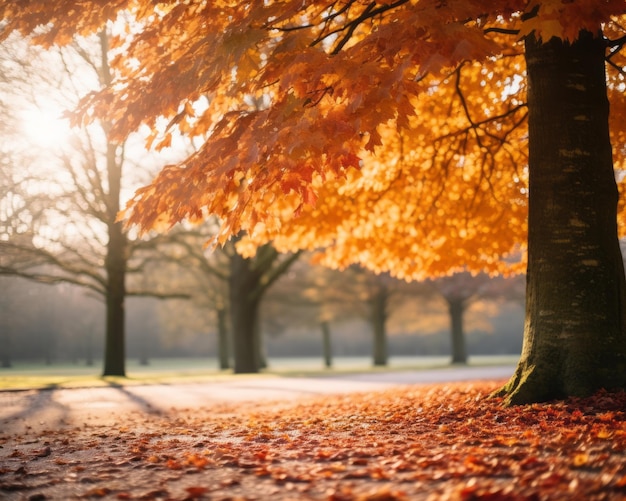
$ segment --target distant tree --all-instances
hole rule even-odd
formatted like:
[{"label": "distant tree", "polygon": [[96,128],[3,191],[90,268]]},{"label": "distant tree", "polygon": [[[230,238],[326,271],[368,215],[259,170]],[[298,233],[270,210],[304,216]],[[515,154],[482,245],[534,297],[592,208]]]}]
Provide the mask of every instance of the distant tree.
[{"label": "distant tree", "polygon": [[[191,301],[201,309],[208,313],[202,317],[203,321],[212,321],[217,328],[218,358],[219,367],[224,370],[231,368],[231,344],[230,339],[228,296],[229,257],[234,251],[231,245],[211,251],[205,249],[205,242],[210,239],[213,225],[210,221],[204,225],[192,228],[185,228],[179,227],[172,231],[164,243],[159,246],[161,261],[175,264],[174,269],[178,279],[185,283],[180,286],[188,291]],[[157,262],[155,266],[161,266],[161,262]]]},{"label": "distant tree", "polygon": [[337,301],[335,289],[326,285],[331,276],[337,272],[326,268],[314,267],[309,263],[310,255],[306,254],[291,265],[289,269],[264,297],[262,307],[262,319],[263,330],[276,337],[287,334],[291,331],[299,330],[310,331],[321,334],[320,347],[326,362],[332,365],[331,336],[331,325],[340,314],[349,315]]},{"label": "distant tree", "polygon": [[372,327],[373,338],[372,347],[373,366],[387,366],[389,354],[388,345],[388,324],[394,314],[406,302],[422,302],[431,297],[433,293],[432,289],[428,283],[415,281],[408,283],[393,277],[388,273],[374,273],[361,267],[353,266],[349,269],[355,276],[355,284],[357,288],[357,293],[366,306],[365,315]]},{"label": "distant tree", "polygon": [[365,319],[372,329],[371,348],[373,366],[384,366],[388,364],[387,324],[395,309],[405,301],[419,301],[422,296],[433,294],[428,285],[417,283],[408,284],[385,274],[376,274],[354,265],[343,271],[334,270],[309,263],[306,256],[293,271],[267,299],[278,305],[272,309],[276,317],[280,313],[283,322],[288,324],[280,327],[284,329],[298,325],[318,326],[321,330],[325,357],[330,346],[331,324],[340,320],[359,318]]},{"label": "distant tree", "polygon": [[[28,138],[19,137],[19,117],[14,117],[16,128],[9,135],[18,146],[3,172],[0,236],[0,274],[18,276],[49,284],[68,283],[80,286],[102,298],[106,306],[105,346],[103,375],[125,376],[126,341],[125,298],[130,295],[176,296],[176,292],[128,288],[127,274],[141,274],[147,261],[153,258],[153,243],[130,236],[117,219],[125,185],[129,184],[125,169],[146,173],[155,165],[140,164],[151,157],[144,154],[142,160],[138,159],[132,140],[119,143],[110,137],[111,122],[102,121],[67,136],[67,145],[50,145],[54,151],[43,151],[43,146],[29,145]],[[69,46],[51,53],[43,53],[27,47],[19,40],[3,44],[1,62],[5,68],[0,91],[6,99],[12,99],[11,113],[16,114],[20,105],[34,107],[47,99],[53,99],[58,109],[74,106],[80,94],[91,88],[103,88],[111,84],[113,78],[109,64],[109,35],[103,30],[95,38],[75,40]],[[29,76],[33,80],[17,85]],[[41,69],[45,64],[47,71],[43,76]]]},{"label": "distant tree", "polygon": [[214,310],[218,336],[218,355],[221,369],[230,368],[230,350],[229,331],[232,336],[234,373],[256,373],[263,367],[263,363],[259,309],[264,295],[298,258],[300,253],[280,254],[269,244],[253,250],[251,255],[247,255],[245,249],[237,250],[238,238],[234,238],[222,247],[205,251],[203,244],[210,239],[215,225],[208,224],[194,228],[177,228],[169,234],[167,244],[161,245],[161,254],[164,258],[177,263],[193,274],[193,285],[187,285],[187,290],[199,304]]},{"label": "distant tree", "polygon": [[464,314],[468,307],[474,302],[481,299],[518,299],[523,297],[523,277],[519,276],[506,279],[500,277],[494,278],[484,274],[473,275],[468,272],[459,272],[447,277],[442,277],[432,281],[433,286],[446,301],[450,317],[450,327],[453,364],[466,364],[468,357],[464,327]]},{"label": "distant tree", "polygon": [[393,292],[393,284],[399,282],[387,274],[377,275],[369,271],[354,266],[349,269],[351,277],[355,282],[355,298],[363,302],[365,309],[364,314],[372,328],[372,361],[374,366],[386,366],[388,362],[387,320],[390,314],[391,305],[390,303]]},{"label": "distant tree", "polygon": [[338,321],[345,320],[361,314],[360,310],[362,306],[356,297],[348,279],[338,271],[310,264],[310,254],[306,254],[291,266],[289,272],[268,293],[263,303],[264,324],[268,330],[277,335],[299,328],[321,333],[320,345],[325,366],[332,367],[332,325]]},{"label": "distant tree", "polygon": [[330,326],[328,320],[323,320],[320,322],[320,326],[322,333],[323,352],[324,364],[326,368],[332,368],[333,363],[332,340]]},{"label": "distant tree", "polygon": [[299,257],[299,252],[288,255],[279,253],[270,243],[257,248],[251,256],[235,252],[230,256],[229,283],[229,304],[234,345],[235,364],[234,369],[235,373],[251,373],[258,372],[262,361],[259,316],[259,308],[262,299],[268,290],[289,268]]}]

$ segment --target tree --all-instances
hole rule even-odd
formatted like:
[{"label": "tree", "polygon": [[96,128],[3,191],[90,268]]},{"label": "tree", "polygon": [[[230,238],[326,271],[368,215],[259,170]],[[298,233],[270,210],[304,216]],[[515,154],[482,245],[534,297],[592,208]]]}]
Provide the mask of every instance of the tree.
[{"label": "tree", "polygon": [[[79,116],[104,115],[113,120],[112,135],[121,139],[144,123],[155,129],[160,116],[170,117],[170,127],[159,141],[166,146],[176,130],[192,136],[211,132],[200,151],[178,165],[165,167],[152,183],[136,193],[125,214],[129,222],[146,229],[164,229],[184,219],[197,220],[214,213],[223,220],[219,242],[244,230],[260,245],[272,237],[277,248],[327,248],[326,260],[339,266],[358,261],[375,271],[388,270],[401,277],[446,274],[454,270],[503,272],[511,269],[509,255],[524,250],[528,227],[527,313],[524,352],[516,374],[502,392],[509,404],[589,393],[599,388],[626,388],[626,344],[623,265],[618,252],[616,224],[618,198],[613,168],[623,169],[623,152],[610,146],[624,143],[619,111],[624,111],[623,0],[464,1],[415,0],[357,1],[152,4],[138,0],[117,4],[133,18],[133,28],[113,45],[126,53],[115,61],[120,77],[115,84],[83,100]],[[8,31],[37,32],[41,43],[64,42],[76,25],[87,31],[118,15],[117,9],[90,2],[41,1],[26,9],[7,3],[0,10]],[[609,127],[607,96],[616,111]],[[209,103],[202,110],[195,103],[206,95]]]},{"label": "tree", "polygon": [[228,315],[228,281],[229,257],[235,250],[231,247],[225,246],[213,252],[208,252],[203,248],[203,244],[209,237],[212,231],[210,223],[192,229],[188,228],[179,228],[171,233],[166,245],[159,246],[159,250],[163,256],[164,260],[174,263],[190,276],[185,279],[191,283],[187,287],[193,301],[202,309],[212,313],[212,321],[217,326],[218,362],[220,369],[225,370],[231,368],[230,353],[230,341]]},{"label": "tree", "polygon": [[420,300],[433,292],[429,285],[415,282],[410,284],[391,277],[387,274],[376,274],[366,269],[356,266],[340,271],[312,264],[303,259],[268,297],[274,307],[272,311],[274,316],[280,315],[282,321],[291,327],[304,325],[309,327],[319,324],[322,335],[322,344],[326,365],[332,356],[330,338],[330,323],[362,318],[371,326],[372,334],[371,351],[373,366],[385,366],[388,362],[388,350],[387,327],[388,322],[403,302]]},{"label": "tree", "polygon": [[512,299],[520,297],[519,289],[523,283],[520,276],[505,279],[501,277],[493,278],[485,274],[473,275],[467,272],[459,272],[449,276],[441,277],[433,281],[432,284],[446,302],[450,317],[450,327],[453,364],[466,364],[468,355],[464,327],[464,314],[468,307],[474,302],[480,299],[500,299],[507,298]]},{"label": "tree", "polygon": [[461,274],[458,273],[448,277],[441,277],[435,284],[435,286],[447,303],[450,317],[450,325],[452,356],[451,364],[467,364],[467,352],[463,322],[463,315],[468,306],[471,299],[475,292],[472,287],[468,287],[468,279],[472,276],[466,272]]},{"label": "tree", "polygon": [[263,364],[260,327],[259,320],[259,306],[264,295],[269,288],[299,257],[299,252],[284,257],[268,242],[257,249],[253,256],[245,256],[238,252],[234,252],[230,257],[230,265],[228,286],[230,311],[234,345],[235,373],[256,373]]},{"label": "tree", "polygon": [[331,324],[352,315],[359,315],[360,300],[353,287],[353,277],[325,267],[310,265],[310,255],[306,255],[290,267],[289,271],[266,295],[263,306],[263,322],[265,329],[277,336],[288,331],[301,330],[317,332],[318,328],[321,334],[321,351],[325,367],[331,368],[333,358]]},{"label": "tree", "polygon": [[332,352],[332,343],[330,327],[328,320],[321,320],[320,324],[320,328],[322,332],[322,340],[323,350],[324,366],[327,368],[332,368],[332,361],[333,357]]},{"label": "tree", "polygon": [[199,227],[194,229],[187,229],[172,232],[167,244],[162,250],[170,260],[192,269],[199,283],[195,288],[201,292],[195,294],[198,300],[214,310],[218,329],[218,348],[220,368],[225,369],[230,368],[228,331],[231,330],[234,343],[234,372],[239,373],[258,372],[263,364],[261,353],[262,349],[260,336],[259,309],[264,295],[270,288],[290,267],[300,257],[298,252],[288,255],[281,255],[269,244],[254,250],[251,255],[244,256],[236,250],[237,238],[212,252],[204,250],[202,244],[211,236],[212,228]]},{"label": "tree", "polygon": [[599,388],[626,387],[626,288],[622,258],[617,238],[616,213],[618,194],[614,179],[608,119],[609,104],[607,98],[605,67],[606,40],[591,32],[582,32],[572,44],[556,38],[542,44],[531,35],[526,38],[526,56],[529,85],[529,160],[530,176],[529,237],[526,329],[521,360],[514,376],[501,392],[515,402],[549,399],[555,396],[589,394]]},{"label": "tree", "polygon": [[[20,256],[19,262],[5,263],[2,272],[26,277],[47,283],[68,282],[78,284],[102,295],[106,305],[106,337],[103,375],[125,375],[124,324],[124,299],[126,295],[125,278],[128,252],[125,232],[116,218],[119,211],[123,157],[123,146],[105,138],[105,145],[101,151],[97,145],[100,139],[91,131],[75,144],[78,155],[60,154],[59,166],[69,175],[71,190],[60,185],[58,195],[50,200],[51,210],[36,211],[35,207],[43,205],[39,195],[22,194],[25,202],[32,215],[32,219],[49,235],[45,228],[66,220],[62,225],[76,225],[79,234],[90,234],[89,240],[76,240],[76,231],[67,234],[62,231],[48,239],[46,245],[36,245],[31,241],[24,245],[24,239],[18,241],[14,238],[4,239],[2,245],[5,252],[11,249]],[[100,53],[96,56],[87,49],[76,43],[72,50],[74,57],[68,67],[67,55],[60,52],[56,64],[64,65],[68,73],[59,80],[70,79],[69,89],[76,85],[73,75],[84,75],[85,67],[72,74],[70,68],[76,69],[77,56],[95,72],[101,86],[110,85],[111,77],[108,65],[108,39],[106,33],[100,32],[98,46]],[[103,232],[108,236],[106,243],[102,242],[97,232]],[[101,133],[106,136],[107,123],[103,121]],[[77,223],[87,215],[86,223]],[[103,169],[99,164],[103,158],[105,165]],[[99,264],[102,257],[105,265]],[[51,198],[44,192],[45,199]]]},{"label": "tree", "polygon": [[387,274],[375,274],[367,270],[353,268],[352,269],[355,273],[354,280],[358,289],[357,293],[364,302],[367,309],[366,315],[369,319],[373,331],[372,356],[374,366],[386,366],[388,362],[387,322],[393,310],[392,296],[398,293],[398,281],[392,278]]},{"label": "tree", "polygon": [[[126,341],[125,300],[130,295],[170,296],[170,291],[144,290],[129,282],[129,276],[142,273],[154,244],[145,239],[133,238],[117,219],[125,186],[130,184],[127,171],[132,167],[145,172],[152,166],[140,165],[130,140],[118,143],[109,137],[111,123],[105,120],[74,133],[66,145],[56,145],[53,151],[13,152],[3,177],[0,246],[3,257],[0,263],[0,274],[19,276],[47,284],[66,283],[77,285],[102,299],[105,304],[105,338],[103,375],[125,376]],[[48,94],[54,89],[53,99],[59,108],[75,106],[80,94],[91,88],[110,85],[112,81],[108,50],[109,35],[105,29],[92,38],[73,40],[69,46],[47,54],[32,50],[22,51],[19,39],[4,43],[3,67],[13,70],[3,72],[2,93],[12,104],[10,111],[14,113],[24,101],[45,102]],[[14,137],[13,143],[24,144],[32,150],[43,149],[41,145],[29,145],[27,140],[17,137],[20,127],[15,127],[12,134],[4,137]],[[149,158],[142,150],[142,162]],[[42,67],[50,72],[42,75]]]}]

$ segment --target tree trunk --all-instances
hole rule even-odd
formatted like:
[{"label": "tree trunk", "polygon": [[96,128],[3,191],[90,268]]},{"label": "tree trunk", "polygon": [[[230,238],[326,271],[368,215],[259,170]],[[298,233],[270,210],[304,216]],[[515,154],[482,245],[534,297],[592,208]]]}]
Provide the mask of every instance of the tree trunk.
[{"label": "tree trunk", "polygon": [[104,368],[103,376],[125,376],[125,299],[126,295],[125,280],[127,266],[126,255],[127,239],[121,222],[116,222],[117,215],[120,209],[121,171],[121,166],[116,157],[116,145],[107,144],[107,168],[109,187],[107,214],[108,218],[108,240],[105,267],[107,277],[106,296],[106,312]]},{"label": "tree trunk", "polygon": [[626,388],[626,322],[624,269],[617,238],[616,216],[618,195],[613,170],[608,124],[608,105],[605,75],[605,43],[587,32],[582,32],[578,41],[568,45],[555,38],[543,45],[530,38],[525,42],[528,79],[530,196],[526,318],[522,355],[515,374],[500,393],[508,404],[521,404],[571,396],[588,395],[601,388]]},{"label": "tree trunk", "polygon": [[325,367],[330,369],[332,366],[332,353],[331,334],[329,325],[328,321],[322,321],[320,325],[322,331],[323,351],[324,363]]},{"label": "tree trunk", "polygon": [[257,338],[255,334],[258,312],[259,301],[253,292],[259,279],[254,271],[252,260],[236,254],[230,260],[231,271],[229,279],[229,294],[232,331],[234,344],[234,370],[235,374],[246,373],[259,373]]},{"label": "tree trunk", "polygon": [[2,326],[3,331],[0,335],[0,366],[3,368],[12,368],[12,360],[11,353],[12,349],[11,336],[10,332],[6,325]]},{"label": "tree trunk", "polygon": [[388,363],[388,354],[386,330],[388,292],[386,288],[381,286],[374,295],[371,301],[373,333],[374,337],[373,342],[373,366],[386,366]]},{"label": "tree trunk", "polygon": [[[300,253],[296,253],[281,261],[277,261],[279,254],[271,244],[266,244],[258,248],[254,258],[244,258],[235,251],[230,259],[229,290],[234,347],[234,373],[259,373],[259,368],[268,366],[262,344],[262,335],[259,322],[259,308],[263,295],[270,286],[297,260]],[[233,244],[240,238],[235,237]]]},{"label": "tree trunk", "polygon": [[260,317],[259,313],[257,313],[254,332],[254,345],[257,351],[257,365],[258,369],[264,369],[268,368],[268,363],[267,356],[264,345],[263,340],[263,333],[261,329],[262,321]]},{"label": "tree trunk", "polygon": [[125,376],[125,309],[124,305],[126,292],[125,285],[126,262],[125,257],[126,241],[120,223],[109,225],[109,240],[105,262],[106,271],[108,279],[106,298],[106,322],[104,365],[103,376]]},{"label": "tree trunk", "polygon": [[467,364],[467,354],[464,330],[463,325],[463,317],[465,310],[466,304],[463,299],[447,299],[451,323],[451,328],[452,364]]},{"label": "tree trunk", "polygon": [[[125,299],[126,295],[125,280],[127,265],[126,251],[127,245],[127,238],[124,232],[122,223],[116,221],[120,208],[120,203],[122,172],[122,160],[117,157],[118,146],[108,141],[106,148],[106,159],[108,191],[106,198],[108,241],[105,262],[105,269],[107,278],[106,295],[106,312],[104,368],[103,376],[125,376]],[[108,86],[112,81],[108,63],[108,37],[105,30],[100,33],[101,69],[101,83]],[[104,122],[102,126],[108,139],[110,124]]]},{"label": "tree trunk", "polygon": [[229,338],[227,324],[227,312],[226,308],[222,306],[218,306],[216,311],[217,315],[218,343],[218,351],[219,367],[222,371],[230,368],[230,353]]}]

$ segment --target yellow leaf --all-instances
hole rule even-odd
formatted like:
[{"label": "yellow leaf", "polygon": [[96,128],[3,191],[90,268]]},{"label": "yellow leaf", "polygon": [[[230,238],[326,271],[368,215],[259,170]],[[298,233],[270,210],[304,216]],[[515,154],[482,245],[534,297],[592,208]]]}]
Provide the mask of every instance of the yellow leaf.
[{"label": "yellow leaf", "polygon": [[582,453],[577,453],[574,457],[572,462],[573,466],[578,468],[586,465],[589,461],[589,456],[587,453],[581,452]]},{"label": "yellow leaf", "polygon": [[555,37],[562,39],[564,34],[564,28],[558,19],[547,19],[535,17],[524,22],[520,31],[520,36],[522,37],[530,34],[534,32],[535,37],[542,40],[545,43]]}]

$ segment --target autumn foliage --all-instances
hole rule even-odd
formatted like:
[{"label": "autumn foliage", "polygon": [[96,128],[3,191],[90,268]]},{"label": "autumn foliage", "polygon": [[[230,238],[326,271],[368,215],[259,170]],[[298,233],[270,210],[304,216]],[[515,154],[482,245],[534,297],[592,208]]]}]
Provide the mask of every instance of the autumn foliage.
[{"label": "autumn foliage", "polygon": [[430,386],[415,386],[375,393],[303,401],[299,403],[228,405],[157,415],[132,414],[112,426],[88,419],[83,423],[67,424],[59,429],[26,429],[14,434],[8,433],[15,422],[4,422],[0,438],[0,494],[8,499],[69,499],[206,499],[219,500],[286,499],[339,501],[446,500],[617,500],[626,497],[626,394],[601,392],[590,398],[502,409],[498,400],[484,398],[496,387],[494,383],[481,382]]}]

